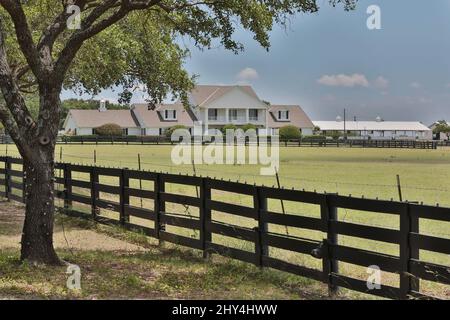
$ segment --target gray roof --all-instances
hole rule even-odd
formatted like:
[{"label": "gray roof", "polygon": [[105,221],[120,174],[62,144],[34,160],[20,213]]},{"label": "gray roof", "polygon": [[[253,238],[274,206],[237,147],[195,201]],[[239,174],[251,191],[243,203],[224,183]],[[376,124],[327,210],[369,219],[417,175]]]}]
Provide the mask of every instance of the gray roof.
[{"label": "gray roof", "polygon": [[[268,126],[270,128],[279,128],[287,125],[291,125],[295,126],[299,128],[312,128],[315,126],[307,115],[299,105],[271,105],[269,109]],[[277,119],[277,115],[278,111],[283,111],[285,110],[289,111],[289,121],[281,121]]]},{"label": "gray roof", "polygon": [[217,99],[221,97],[235,88],[239,88],[251,96],[259,100],[259,98],[251,86],[245,85],[240,86],[238,85],[196,85],[192,91],[189,95],[190,103],[195,106],[202,106],[208,103],[210,103]]},{"label": "gray roof", "polygon": [[71,109],[69,113],[73,118],[76,124],[80,128],[96,128],[105,124],[113,123],[118,125],[123,128],[136,128],[140,126],[132,114],[131,110],[108,110],[104,111],[94,110],[85,110]]}]

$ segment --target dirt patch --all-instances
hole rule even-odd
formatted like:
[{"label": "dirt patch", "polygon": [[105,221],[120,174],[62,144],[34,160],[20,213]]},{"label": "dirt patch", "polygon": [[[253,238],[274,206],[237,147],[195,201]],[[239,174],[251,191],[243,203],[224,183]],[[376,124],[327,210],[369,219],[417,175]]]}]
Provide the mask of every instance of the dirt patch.
[{"label": "dirt patch", "polygon": [[[142,252],[147,250],[146,248],[102,234],[89,230],[85,230],[72,226],[64,228],[64,223],[55,221],[54,239],[55,249],[83,250],[120,251]],[[20,244],[22,228],[24,217],[24,206],[20,204],[9,202],[0,202],[0,249],[5,249],[7,248],[16,249],[20,248]]]}]

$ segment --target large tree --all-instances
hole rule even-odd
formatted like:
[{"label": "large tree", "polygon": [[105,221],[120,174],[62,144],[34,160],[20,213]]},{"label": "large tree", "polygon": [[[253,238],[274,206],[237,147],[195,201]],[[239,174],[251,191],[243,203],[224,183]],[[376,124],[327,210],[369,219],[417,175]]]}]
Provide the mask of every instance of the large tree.
[{"label": "large tree", "polygon": [[[169,95],[184,99],[194,80],[183,68],[183,62],[189,53],[183,44],[186,38],[199,48],[208,48],[219,43],[224,47],[237,53],[244,47],[232,38],[236,28],[240,27],[253,33],[255,40],[265,48],[270,46],[268,34],[275,23],[285,25],[290,16],[298,12],[311,13],[319,10],[315,0],[97,0],[0,0],[0,84],[3,100],[0,105],[0,120],[15,143],[24,161],[24,175],[26,199],[26,214],[22,237],[21,259],[35,263],[58,264],[59,260],[53,247],[54,189],[54,152],[61,111],[60,93],[63,88],[83,92],[97,93],[101,89],[116,86],[123,88],[121,96],[124,101],[129,100],[132,89],[143,84],[154,103]],[[33,116],[23,95],[37,93],[39,97],[39,111]],[[352,9],[356,0],[329,0],[332,5],[343,4],[346,9]]]}]

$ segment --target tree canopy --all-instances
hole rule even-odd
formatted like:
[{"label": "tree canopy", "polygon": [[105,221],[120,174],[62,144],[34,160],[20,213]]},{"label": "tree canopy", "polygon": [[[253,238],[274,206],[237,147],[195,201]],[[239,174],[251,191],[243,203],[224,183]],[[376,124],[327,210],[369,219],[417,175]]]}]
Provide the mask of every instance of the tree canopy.
[{"label": "tree canopy", "polygon": [[[285,25],[290,15],[299,12],[312,13],[318,10],[317,0],[251,0],[247,1],[233,0],[220,1],[170,0],[159,1],[139,0],[109,0],[103,1],[81,0],[30,0],[19,5],[13,0],[1,0],[0,15],[8,59],[20,84],[20,90],[27,92],[37,88],[36,72],[42,71],[36,56],[49,55],[50,68],[57,71],[63,79],[63,88],[96,95],[103,88],[120,85],[125,90],[120,94],[124,101],[128,101],[132,90],[143,83],[150,97],[156,101],[160,100],[170,93],[177,97],[191,87],[193,79],[183,68],[183,62],[190,54],[182,43],[187,38],[200,49],[209,48],[217,42],[236,53],[245,48],[232,37],[238,25],[252,32],[255,40],[268,50],[270,46],[269,35],[274,23]],[[69,29],[66,24],[74,13],[64,9],[70,2],[81,9],[81,29]],[[352,9],[356,0],[330,0],[331,5],[343,4],[345,9]]]},{"label": "tree canopy", "polygon": [[445,120],[442,120],[438,121],[434,129],[433,128],[433,132],[434,134],[445,133],[450,133],[450,125]]}]

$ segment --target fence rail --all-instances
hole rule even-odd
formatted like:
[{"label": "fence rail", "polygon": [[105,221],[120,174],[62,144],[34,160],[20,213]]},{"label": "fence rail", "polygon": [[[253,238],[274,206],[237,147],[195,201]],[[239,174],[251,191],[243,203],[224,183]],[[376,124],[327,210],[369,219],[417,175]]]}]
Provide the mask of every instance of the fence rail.
[{"label": "fence rail", "polygon": [[[272,268],[320,281],[328,285],[331,294],[340,287],[393,299],[425,299],[434,298],[420,291],[420,279],[450,285],[450,266],[431,263],[421,259],[419,252],[423,250],[450,255],[450,239],[420,234],[421,219],[450,222],[450,209],[409,203],[355,198],[331,194],[325,194],[252,185],[202,177],[123,169],[88,166],[57,162],[54,169],[59,173],[55,180],[58,198],[63,200],[65,214],[91,219],[103,223],[118,225],[130,230],[138,230],[150,237],[203,251],[205,257],[211,254],[219,254],[262,267]],[[10,200],[24,202],[22,169],[18,168],[22,163],[21,159],[4,156],[0,158],[0,182],[4,187],[0,195]],[[377,265],[382,271],[397,274],[399,281],[398,287],[383,284],[380,289],[369,289],[366,280],[340,273],[339,261],[363,267]],[[370,212],[398,217],[400,224],[398,230],[341,221],[337,212],[342,209],[357,210],[364,214]],[[393,255],[341,245],[338,236],[349,236],[358,238],[362,241],[378,241],[399,245],[399,255]],[[280,200],[319,206],[320,217],[312,217],[289,213],[274,212],[267,202]],[[273,249],[281,249],[310,256],[321,261],[321,268],[313,268],[289,261],[271,254]],[[322,241],[273,232],[273,226],[295,228],[317,231],[325,234]],[[216,191],[233,193],[252,198],[252,205],[244,205],[215,199]],[[253,228],[213,220],[213,214],[218,213],[238,217],[237,221],[250,218],[256,224]],[[168,202],[198,208],[198,216],[193,216],[168,212]],[[214,235],[221,235],[252,244],[249,250],[216,242]],[[194,188],[199,191],[196,196],[167,192],[166,184],[174,184]],[[130,197],[152,200],[153,204],[140,207],[131,205]],[[182,234],[169,226],[195,230],[197,237],[190,237]],[[131,180],[145,181],[147,187],[140,189],[131,185]],[[119,181],[114,185],[100,182],[106,177],[113,177]],[[115,219],[104,215],[102,209],[118,213]],[[118,202],[103,197],[104,193],[118,196]],[[74,179],[80,173],[89,176],[88,180]],[[139,223],[135,218],[152,223],[153,227]],[[86,192],[75,192],[81,188]],[[85,207],[85,212],[77,207]]]},{"label": "fence rail", "polygon": [[[290,139],[288,140],[280,139],[280,145],[295,147],[345,147],[376,148],[396,148],[419,149],[437,149],[438,146],[450,146],[450,142],[422,140],[375,140],[353,139],[345,140],[313,139]],[[63,144],[80,144],[84,145],[113,144],[169,145],[176,143],[165,136],[59,136],[56,143]],[[2,144],[6,144],[13,143],[9,136],[2,136],[0,140]],[[256,142],[259,145],[259,136]],[[250,143],[246,140],[246,144]],[[268,143],[271,143],[269,138]]]}]

